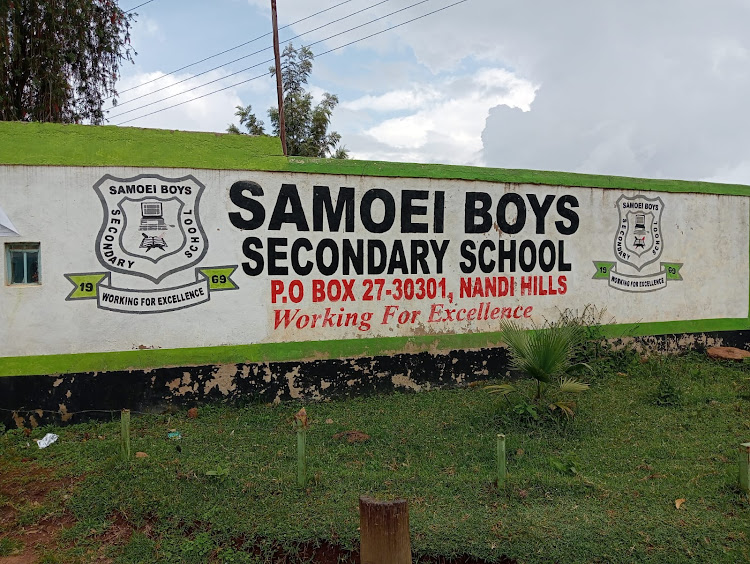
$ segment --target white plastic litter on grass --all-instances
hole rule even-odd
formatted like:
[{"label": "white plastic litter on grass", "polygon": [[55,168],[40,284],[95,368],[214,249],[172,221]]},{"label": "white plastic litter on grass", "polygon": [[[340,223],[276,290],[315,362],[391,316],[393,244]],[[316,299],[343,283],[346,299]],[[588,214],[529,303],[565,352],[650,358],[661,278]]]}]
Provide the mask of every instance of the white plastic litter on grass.
[{"label": "white plastic litter on grass", "polygon": [[52,433],[48,433],[41,439],[37,441],[39,448],[41,449],[45,448],[59,439],[58,435]]}]

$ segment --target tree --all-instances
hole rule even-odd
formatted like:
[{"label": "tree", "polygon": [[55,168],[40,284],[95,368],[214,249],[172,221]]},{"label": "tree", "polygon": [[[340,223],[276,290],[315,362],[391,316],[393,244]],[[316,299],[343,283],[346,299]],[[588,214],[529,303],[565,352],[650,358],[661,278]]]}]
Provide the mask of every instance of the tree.
[{"label": "tree", "polygon": [[[288,154],[295,156],[347,158],[349,152],[343,147],[338,146],[341,139],[341,135],[334,131],[328,132],[333,110],[338,103],[338,97],[329,93],[323,93],[323,99],[313,107],[313,96],[304,89],[312,70],[313,53],[307,46],[297,49],[290,43],[285,48],[282,54],[281,67],[284,103],[285,128]],[[240,119],[240,125],[244,125],[250,134],[256,135],[264,134],[263,122],[257,121],[250,105],[246,107],[238,106],[236,114]],[[273,135],[280,135],[279,113],[278,108],[270,108],[268,112],[273,129]],[[227,133],[242,133],[237,126],[230,124]],[[275,77],[275,67],[270,67],[270,74]]]},{"label": "tree", "polygon": [[[256,116],[252,112],[251,104],[245,107],[237,106],[235,114],[239,119],[239,123],[247,129],[247,134],[254,135],[263,135],[265,134],[262,121],[257,120]],[[243,134],[239,127],[233,124],[229,124],[226,132],[233,134]]]},{"label": "tree", "polygon": [[96,125],[104,120],[103,103],[110,96],[116,96],[115,83],[119,75],[120,63],[125,60],[131,61],[135,53],[130,46],[130,21],[133,16],[122,11],[114,0],[0,0],[0,121],[45,121],[75,123],[87,120]]}]

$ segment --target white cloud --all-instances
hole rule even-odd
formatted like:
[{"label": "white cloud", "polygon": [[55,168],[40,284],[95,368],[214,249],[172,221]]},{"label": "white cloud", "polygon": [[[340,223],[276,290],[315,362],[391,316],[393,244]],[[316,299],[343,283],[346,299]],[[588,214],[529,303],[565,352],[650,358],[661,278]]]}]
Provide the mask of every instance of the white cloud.
[{"label": "white cloud", "polygon": [[[240,87],[233,87],[200,99],[201,95],[214,91],[241,81],[243,76],[224,78],[224,73],[216,70],[192,80],[189,74],[166,75],[161,72],[156,72],[132,75],[118,85],[119,91],[124,93],[120,96],[120,105],[110,109],[108,121],[116,125],[196,131],[224,131],[229,123],[236,121],[234,114],[236,106],[243,104],[240,94]],[[185,92],[191,88],[215,80],[219,81],[190,92]],[[259,91],[265,90],[264,85],[255,85],[251,82],[244,86],[252,85]],[[133,90],[125,91],[139,85],[144,85]],[[180,103],[175,108],[165,109]]]},{"label": "white cloud", "polygon": [[481,164],[480,152],[482,148],[481,134],[490,108],[501,105],[528,111],[535,94],[535,86],[503,69],[488,68],[480,70],[472,76],[455,76],[434,85],[414,85],[411,90],[399,90],[376,96],[368,96],[342,104],[345,109],[377,112],[411,110],[408,115],[390,117],[366,129],[359,141],[365,141],[365,147],[359,146],[353,153],[359,158],[383,158],[383,154],[400,161],[405,160],[462,164]]},{"label": "white cloud", "polygon": [[409,110],[418,109],[429,103],[433,103],[441,99],[441,94],[433,88],[428,85],[416,85],[413,90],[396,90],[380,95],[369,95],[350,101],[343,103],[342,107],[353,110],[372,110],[378,112],[390,112],[402,110]]},{"label": "white cloud", "polygon": [[733,184],[750,184],[750,160],[743,160],[731,166],[723,166],[717,170],[710,176],[699,179],[708,182],[724,183]]},{"label": "white cloud", "polygon": [[472,3],[472,10],[451,10],[451,17],[426,20],[401,33],[420,61],[434,69],[452,68],[478,53],[540,86],[529,113],[501,105],[491,109],[483,133],[482,161],[491,166],[574,171],[638,176],[701,179],[731,170],[736,180],[750,151],[750,114],[746,108],[750,93],[749,43],[744,24],[750,16],[750,4],[732,1],[709,6],[697,0],[634,1],[625,3],[612,0],[583,0],[574,3],[551,0],[530,3],[486,0]]},{"label": "white cloud", "polygon": [[[701,0],[596,0],[519,2],[508,0],[472,0],[353,45],[316,61],[312,81],[339,95],[341,102],[333,114],[333,125],[355,157],[404,161],[439,162],[638,176],[728,180],[750,183],[750,70],[749,3],[738,0],[708,4]],[[208,98],[201,112],[190,104],[161,114],[163,121],[138,121],[133,124],[214,130],[233,120],[233,109],[246,90],[231,90]],[[411,0],[394,0],[295,40],[295,44],[309,43],[411,4]],[[315,52],[329,49],[450,3],[450,1],[420,6],[314,47]],[[279,11],[280,26],[338,4],[341,0],[285,0]],[[373,4],[356,0],[282,31],[282,40]],[[276,102],[273,81],[247,99],[265,118],[265,109]],[[247,0],[260,20],[269,15],[268,0]],[[212,113],[217,121],[212,126],[207,121]],[[160,21],[166,33],[169,22]]]},{"label": "white cloud", "polygon": [[429,132],[435,130],[435,124],[428,112],[422,112],[408,117],[390,119],[364,132],[382,143],[401,149],[417,149],[425,144],[428,138]]},{"label": "white cloud", "polygon": [[715,41],[711,49],[712,69],[716,74],[737,73],[741,73],[747,63],[748,51],[737,39],[731,38],[725,38]]},{"label": "white cloud", "polygon": [[156,38],[163,42],[164,38],[161,34],[161,30],[156,20],[146,17],[139,17],[139,29],[142,30],[143,34],[148,37]]}]

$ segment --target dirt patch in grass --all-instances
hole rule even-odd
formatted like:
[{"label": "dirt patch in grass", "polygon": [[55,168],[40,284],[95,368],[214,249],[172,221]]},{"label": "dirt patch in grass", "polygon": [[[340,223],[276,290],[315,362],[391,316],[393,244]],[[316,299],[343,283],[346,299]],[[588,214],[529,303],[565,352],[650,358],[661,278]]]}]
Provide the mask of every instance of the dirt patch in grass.
[{"label": "dirt patch in grass", "polygon": [[147,536],[151,536],[152,525],[149,523],[139,529],[134,528],[132,524],[128,522],[123,515],[118,512],[113,515],[115,516],[110,517],[111,523],[107,529],[102,533],[94,538],[104,545],[112,546],[121,545],[126,545],[136,530],[138,530]]},{"label": "dirt patch in grass", "polygon": [[[291,553],[279,547],[273,550],[272,561],[276,564],[294,564],[298,563],[323,564],[361,564],[359,551],[349,551],[329,542],[324,542],[309,543],[300,545],[295,553]],[[421,564],[487,564],[487,561],[467,556],[461,556],[454,558],[421,556],[412,560]],[[259,543],[250,550],[245,545],[245,550],[257,556],[269,556],[267,547],[262,549]],[[502,559],[496,564],[515,564],[516,560],[508,559]]]},{"label": "dirt patch in grass", "polygon": [[[57,541],[61,532],[75,525],[76,521],[67,510],[53,517],[43,517],[30,524],[23,524],[18,520],[25,510],[41,508],[48,502],[51,492],[69,488],[84,477],[56,479],[52,469],[39,467],[33,461],[23,459],[19,465],[0,465],[0,541],[15,548],[11,553],[0,557],[0,564],[32,564],[38,562],[43,555],[59,553],[62,549]],[[359,551],[349,551],[328,541],[319,541],[312,543],[302,543],[294,551],[279,546],[271,549],[273,562],[279,564],[290,564],[303,562],[311,564],[360,564]],[[106,556],[109,547],[126,546],[136,530],[151,538],[153,529],[153,522],[137,528],[117,511],[109,518],[111,522],[105,531],[91,538],[97,540],[98,546],[90,557],[99,561],[111,561]],[[443,557],[420,557],[417,561],[422,564],[485,564],[484,560],[464,556],[450,559]],[[268,557],[268,544],[257,539],[249,545],[239,538],[234,544],[243,551]],[[502,560],[500,564],[514,564],[514,560]]]},{"label": "dirt patch in grass", "polygon": [[370,439],[369,435],[358,430],[349,430],[332,435],[334,440],[340,440],[345,439],[349,443],[364,442]]},{"label": "dirt patch in grass", "polygon": [[60,516],[42,518],[29,525],[19,523],[18,518],[22,509],[34,510],[43,507],[52,491],[68,488],[81,478],[54,479],[52,470],[39,467],[29,460],[22,459],[20,466],[0,466],[0,539],[7,546],[18,546],[10,555],[0,557],[0,564],[23,564],[36,562],[42,552],[53,550],[57,545],[57,537],[61,531],[73,525],[75,520],[70,514],[64,513]]},{"label": "dirt patch in grass", "polygon": [[20,503],[40,503],[45,500],[49,492],[65,480],[57,482],[51,476],[52,470],[38,467],[28,459],[22,459],[20,467],[0,467],[0,494],[7,500],[1,510],[13,509],[13,505]]},{"label": "dirt patch in grass", "polygon": [[75,520],[69,515],[65,515],[61,518],[45,519],[31,526],[24,528],[17,527],[6,536],[23,544],[18,553],[4,557],[0,557],[0,564],[30,564],[38,561],[41,553],[48,552],[54,552],[57,546],[57,537],[61,531],[72,526]]}]

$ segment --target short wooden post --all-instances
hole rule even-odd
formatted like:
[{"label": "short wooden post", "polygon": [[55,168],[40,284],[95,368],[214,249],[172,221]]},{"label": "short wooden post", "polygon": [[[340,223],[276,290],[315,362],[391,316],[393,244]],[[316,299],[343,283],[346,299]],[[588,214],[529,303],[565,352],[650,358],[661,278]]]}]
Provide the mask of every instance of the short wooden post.
[{"label": "short wooden post", "polygon": [[295,424],[297,432],[297,483],[299,487],[306,487],[308,476],[307,467],[306,444],[306,436],[308,425],[308,420],[305,408],[302,408],[295,416]]},{"label": "short wooden post", "polygon": [[740,487],[746,494],[750,494],[750,442],[740,444],[739,451],[739,470],[740,474],[739,479],[740,483]]},{"label": "short wooden post", "polygon": [[131,456],[130,435],[130,410],[124,408],[121,412],[121,439],[120,443],[121,449],[121,456],[124,461],[129,460]]},{"label": "short wooden post", "polygon": [[504,488],[506,476],[506,462],[505,439],[505,434],[498,434],[497,437],[496,453],[497,465],[497,485],[498,489]]},{"label": "short wooden post", "polygon": [[297,429],[297,484],[301,487],[305,487],[307,480],[307,468],[306,445],[306,428],[299,426]]},{"label": "short wooden post", "polygon": [[360,536],[361,540],[360,555],[360,564],[412,564],[411,556],[408,503],[403,498],[391,501],[378,501],[367,496],[361,496],[359,500],[360,520]]}]

